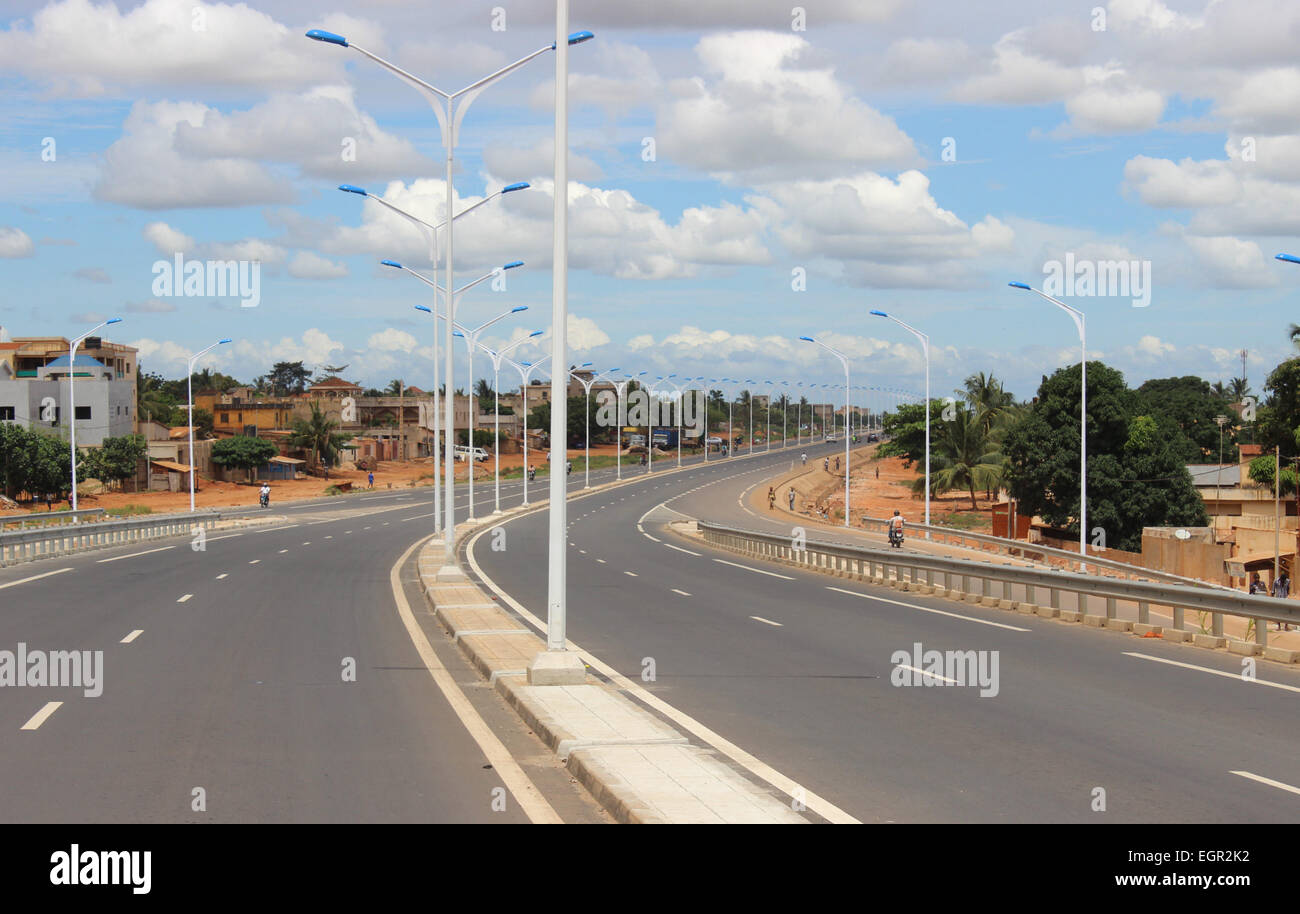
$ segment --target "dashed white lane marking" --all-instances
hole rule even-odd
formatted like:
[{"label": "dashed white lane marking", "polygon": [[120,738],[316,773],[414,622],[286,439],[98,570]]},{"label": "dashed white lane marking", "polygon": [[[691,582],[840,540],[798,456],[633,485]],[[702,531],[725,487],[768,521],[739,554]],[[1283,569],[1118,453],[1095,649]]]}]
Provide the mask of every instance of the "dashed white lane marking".
[{"label": "dashed white lane marking", "polygon": [[603,564],[607,563],[606,560],[597,558],[596,561]]},{"label": "dashed white lane marking", "polygon": [[6,588],[55,575],[67,572],[74,570],[70,567],[24,578],[2,584],[0,584],[0,589]]},{"label": "dashed white lane marking", "polygon": [[290,551],[286,548],[284,549],[279,550],[278,554],[284,554]]},{"label": "dashed white lane marking", "polygon": [[1136,652],[1121,652],[1128,656],[1195,670],[1248,683],[1266,686],[1300,693],[1300,687],[1255,678],[1247,679],[1239,673],[1228,672]]},{"label": "dashed white lane marking", "polygon": [[630,571],[624,571],[623,573],[628,576],[636,577],[639,576],[635,573]]},{"label": "dashed white lane marking", "polygon": [[20,729],[25,730],[36,730],[64,703],[61,701],[52,701],[47,703],[44,707],[29,719]]},{"label": "dashed white lane marking", "polygon": [[826,589],[866,599],[875,600],[929,613],[941,615],[962,620],[1020,632],[1030,632],[1032,629],[992,621],[918,605],[889,599],[859,592],[831,586],[827,586]]},{"label": "dashed white lane marking", "polygon": [[123,644],[128,644],[134,641],[139,635],[143,633],[143,630],[133,630],[119,642]]},{"label": "dashed white lane marking", "polygon": [[783,627],[782,623],[777,622],[761,617],[755,616],[751,616],[748,618],[776,627]]},{"label": "dashed white lane marking", "polygon": [[216,580],[221,580],[227,577],[229,573],[223,573],[216,576]]},{"label": "dashed white lane marking", "polygon": [[699,557],[703,554],[696,552],[667,543],[662,544],[668,547],[668,548],[694,556]]},{"label": "dashed white lane marking", "polygon": [[405,522],[416,519],[433,516],[435,512],[430,512],[425,514],[417,515],[401,519],[400,522]]},{"label": "dashed white lane marking", "polygon": [[363,526],[363,531],[368,530],[372,529],[371,528],[370,526],[365,526],[364,528]]},{"label": "dashed white lane marking", "polygon": [[307,541],[300,544],[303,546],[307,546],[311,545],[311,541]]},{"label": "dashed white lane marking", "polygon": [[587,551],[583,549],[579,549],[580,554],[587,554]]},{"label": "dashed white lane marking", "polygon": [[252,560],[248,563],[251,565],[252,564],[256,564],[260,563],[261,559],[257,560]]},{"label": "dashed white lane marking", "polygon": [[327,535],[323,538],[328,539],[333,539],[333,536],[331,535]]},{"label": "dashed white lane marking", "polygon": [[749,566],[720,559],[714,557],[713,561],[723,564],[761,574],[787,580],[795,580],[792,577],[760,569]]},{"label": "dashed white lane marking", "polygon": [[354,531],[350,530],[346,530],[345,533],[346,534],[350,534]]},{"label": "dashed white lane marking", "polygon": [[96,560],[97,563],[107,563],[136,557],[168,550],[175,548],[174,546],[166,546],[125,555]]},{"label": "dashed white lane marking", "polygon": [[689,597],[693,595],[689,593],[675,588],[671,588],[672,592],[676,593],[683,596]]},{"label": "dashed white lane marking", "polygon": [[192,598],[193,594],[192,593],[188,593],[177,599],[176,603],[184,603],[188,601]]},{"label": "dashed white lane marking", "polygon": [[1269,778],[1246,771],[1238,770],[1234,770],[1229,773],[1296,794],[1300,794],[1300,788]]},{"label": "dashed white lane marking", "polygon": [[244,535],[244,533],[234,533],[216,537],[208,537],[206,542],[212,542],[229,538],[239,537]]}]

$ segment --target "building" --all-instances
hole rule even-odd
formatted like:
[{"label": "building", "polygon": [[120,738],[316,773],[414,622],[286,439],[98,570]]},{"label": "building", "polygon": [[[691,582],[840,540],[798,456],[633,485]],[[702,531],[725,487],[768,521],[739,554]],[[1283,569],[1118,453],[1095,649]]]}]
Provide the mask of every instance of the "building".
[{"label": "building", "polygon": [[205,390],[194,393],[194,407],[209,411],[213,416],[213,428],[218,437],[228,437],[238,435],[257,436],[263,431],[285,430],[291,427],[296,401],[288,399],[246,399],[231,392]]},{"label": "building", "polygon": [[133,434],[137,428],[136,393],[138,365],[136,348],[103,341],[100,337],[88,337],[77,351],[75,366],[69,359],[70,341],[62,337],[20,337],[0,342],[0,421],[18,422],[27,427],[67,437],[75,383],[76,433],[78,446],[98,447],[105,438]]}]

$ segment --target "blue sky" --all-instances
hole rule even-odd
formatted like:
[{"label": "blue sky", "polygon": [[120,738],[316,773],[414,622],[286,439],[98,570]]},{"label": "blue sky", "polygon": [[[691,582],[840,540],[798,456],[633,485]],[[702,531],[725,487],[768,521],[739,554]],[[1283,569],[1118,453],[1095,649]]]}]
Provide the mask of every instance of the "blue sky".
[{"label": "blue sky", "polygon": [[[573,0],[571,26],[598,36],[571,50],[570,341],[574,361],[667,374],[837,382],[839,365],[796,337],[813,334],[850,354],[856,382],[922,389],[921,354],[907,333],[867,312],[886,309],[932,336],[934,393],[945,393],[974,371],[994,371],[1019,397],[1031,396],[1041,376],[1079,357],[1073,325],[1046,302],[1006,287],[1011,278],[1041,285],[1048,260],[1150,262],[1151,306],[1133,309],[1126,295],[1074,298],[1089,320],[1089,354],[1121,369],[1130,380],[1189,373],[1224,381],[1239,371],[1238,350],[1250,350],[1252,383],[1292,351],[1285,335],[1300,287],[1300,272],[1271,258],[1300,244],[1300,70],[1292,61],[1300,7],[1256,0],[1229,3],[1113,0],[1101,30],[1091,9],[1065,2],[997,4],[995,10],[891,0],[828,0],[806,5],[806,30],[792,30],[790,3],[701,0],[617,6]],[[427,384],[431,321],[412,307],[429,299],[420,283],[377,266],[382,257],[420,263],[419,236],[376,205],[334,189],[344,181],[386,194],[432,219],[442,219],[444,149],[424,99],[354,51],[306,40],[307,27],[337,31],[441,87],[455,89],[551,41],[553,7],[543,2],[456,4],[431,15],[427,4],[396,0],[360,9],[277,2],[233,6],[172,0],[59,3],[0,2],[0,322],[12,336],[79,332],[105,315],[125,318],[115,338],[140,346],[144,368],[179,376],[187,354],[224,335],[236,338],[208,363],[247,379],[281,358],[350,365],[346,376],[367,384]],[[473,325],[521,303],[531,310],[501,324],[497,344],[537,328],[549,335],[553,55],[543,55],[476,100],[463,125],[455,187],[463,206],[511,181],[531,180],[533,189],[496,200],[456,225],[458,282],[516,258],[506,291],[467,294],[460,316]],[[261,304],[245,309],[232,299],[153,296],[153,265],[179,251],[188,259],[260,259]],[[806,271],[806,291],[790,288],[794,269]],[[340,153],[346,137],[357,140],[355,162]],[[496,5],[506,12],[505,30],[491,28]],[[655,161],[642,159],[645,137],[655,140]]]}]

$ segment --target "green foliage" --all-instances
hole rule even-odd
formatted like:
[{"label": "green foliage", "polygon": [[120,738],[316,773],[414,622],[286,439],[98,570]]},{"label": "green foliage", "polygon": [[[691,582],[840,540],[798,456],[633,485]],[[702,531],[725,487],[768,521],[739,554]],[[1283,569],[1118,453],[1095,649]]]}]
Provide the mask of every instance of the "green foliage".
[{"label": "green foliage", "polygon": [[245,436],[236,436],[216,441],[212,448],[212,462],[219,466],[247,470],[251,482],[251,471],[278,454],[278,449],[270,442],[260,438]]},{"label": "green foliage", "polygon": [[311,379],[311,371],[305,368],[302,361],[288,362],[276,362],[267,376],[267,382],[274,396],[281,397],[294,393],[302,393],[306,388],[307,384]]},{"label": "green foliage", "polygon": [[351,435],[337,432],[338,423],[330,419],[318,403],[313,402],[309,419],[294,419],[293,428],[288,441],[295,447],[303,448],[309,451],[311,456],[311,464],[315,466],[322,463],[326,466],[333,466],[337,460],[339,449],[351,439]]},{"label": "green foliage", "polygon": [[1173,424],[1171,445],[1184,463],[1217,462],[1219,453],[1219,427],[1215,421],[1215,416],[1224,415],[1230,420],[1223,426],[1223,454],[1225,462],[1237,461],[1237,413],[1231,409],[1226,396],[1216,392],[1208,382],[1196,376],[1149,379],[1136,390],[1136,409],[1156,420],[1167,420]]},{"label": "green foliage", "polygon": [[[1146,415],[1140,407],[1144,399],[1125,385],[1122,374],[1098,362],[1088,363],[1088,526],[1103,528],[1109,547],[1139,551],[1143,526],[1200,526],[1208,523],[1205,507],[1185,467],[1179,437],[1179,427],[1171,417]],[[1048,524],[1078,532],[1079,500],[1079,442],[1080,370],[1077,364],[1045,378],[1039,389],[1037,401],[1007,432],[1003,448],[1008,460],[1008,483],[1011,494],[1019,500],[1021,514],[1040,514]]]},{"label": "green foliage", "polygon": [[[931,422],[931,486],[934,493],[939,494],[958,489],[966,490],[970,495],[972,511],[977,508],[976,489],[995,490],[1002,485],[1004,460],[993,431],[985,427],[983,414],[961,403],[951,411],[952,419]],[[924,495],[925,478],[921,477],[914,482],[913,491]],[[922,445],[921,458],[925,454]]]},{"label": "green foliage", "polygon": [[16,498],[24,492],[30,499],[40,499],[48,496],[61,499],[71,488],[71,457],[67,443],[61,438],[6,422],[0,424],[0,485],[7,497]]},{"label": "green foliage", "polygon": [[[567,419],[568,447],[581,446],[584,439],[587,420],[584,415],[584,403],[590,413],[592,443],[601,440],[613,440],[614,429],[606,429],[597,425],[596,420],[599,404],[595,396],[587,397],[580,395],[568,397],[567,405]],[[528,429],[540,429],[549,434],[551,418],[551,402],[543,402],[529,411]]]},{"label": "green foliage", "polygon": [[[494,446],[494,431],[490,428],[479,428],[474,430],[474,446],[484,448],[491,451]],[[462,429],[457,431],[458,441],[459,445],[466,445],[468,438],[468,429]]]},{"label": "green foliage", "polygon": [[139,434],[105,438],[100,448],[81,451],[78,458],[79,474],[82,478],[95,478],[107,483],[121,483],[136,476],[139,461],[148,451],[146,439]]},{"label": "green foliage", "polygon": [[1257,409],[1257,439],[1267,452],[1279,447],[1283,461],[1300,453],[1297,441],[1297,431],[1300,427],[1300,358],[1293,358],[1285,361],[1275,367],[1266,380],[1264,401]]},{"label": "green foliage", "polygon": [[[1252,459],[1248,469],[1248,475],[1251,480],[1271,491],[1273,490],[1276,475],[1277,461],[1275,454],[1265,454]],[[1298,479],[1296,471],[1293,465],[1283,465],[1279,486],[1279,493],[1283,496],[1295,493]]]}]

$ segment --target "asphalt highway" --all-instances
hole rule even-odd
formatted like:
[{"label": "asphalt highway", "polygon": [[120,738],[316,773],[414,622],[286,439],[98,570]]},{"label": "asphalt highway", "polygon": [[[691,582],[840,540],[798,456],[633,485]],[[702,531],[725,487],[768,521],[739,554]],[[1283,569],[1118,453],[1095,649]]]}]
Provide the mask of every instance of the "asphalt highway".
[{"label": "asphalt highway", "polygon": [[[1300,810],[1300,746],[1295,727],[1300,673],[1260,661],[1255,682],[1242,681],[1242,658],[880,588],[744,559],[663,529],[669,511],[747,528],[790,529],[741,505],[743,492],[789,466],[796,449],[746,461],[725,462],[592,495],[570,503],[568,633],[574,642],[662,700],[863,822],[1290,822]],[[489,578],[534,615],[545,617],[545,512],[507,521],[508,550],[494,553],[483,538],[472,544],[475,559]],[[997,653],[996,693],[961,685],[894,685],[896,650],[912,654],[917,643],[927,650]],[[647,659],[653,660],[654,682],[642,681]],[[818,458],[835,447],[804,448]]]}]

